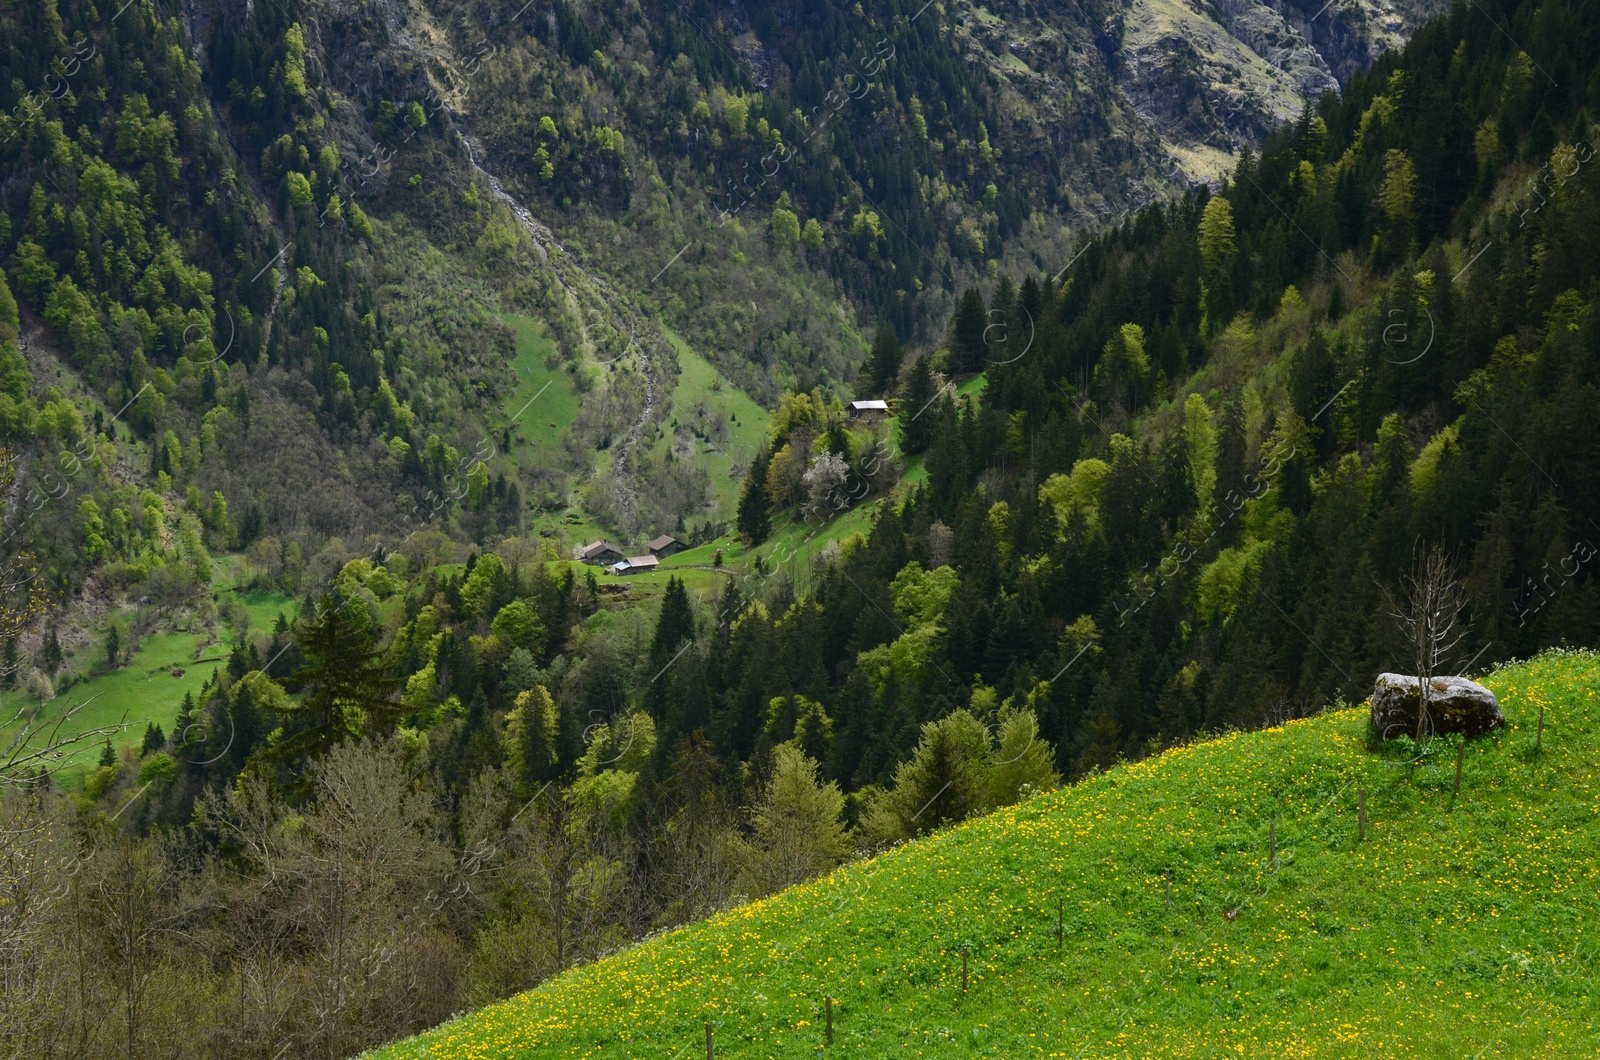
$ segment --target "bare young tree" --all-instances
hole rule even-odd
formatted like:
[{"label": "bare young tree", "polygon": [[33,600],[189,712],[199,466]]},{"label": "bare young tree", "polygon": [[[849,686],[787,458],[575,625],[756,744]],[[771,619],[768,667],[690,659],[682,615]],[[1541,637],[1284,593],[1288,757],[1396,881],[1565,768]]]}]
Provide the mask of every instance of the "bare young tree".
[{"label": "bare young tree", "polygon": [[[438,992],[454,993],[453,975],[459,955],[442,951],[431,894],[437,894],[449,872],[451,859],[442,838],[442,824],[430,796],[411,787],[399,745],[391,741],[338,744],[316,767],[316,813],[307,819],[308,840],[286,867],[296,877],[300,903],[297,918],[313,945],[311,1006],[315,1024],[315,1052],[335,1060],[375,1042],[412,1032],[448,1016],[453,998],[441,1001]],[[442,967],[451,972],[442,983],[435,973]]]},{"label": "bare young tree", "polygon": [[0,792],[0,909],[0,1057],[22,1057],[31,1051],[52,1049],[61,1031],[57,1008],[51,1002],[55,985],[51,981],[50,941],[47,936],[49,909],[76,861],[63,865],[68,855],[62,822],[35,790],[14,786]]},{"label": "bare young tree", "polygon": [[1383,589],[1389,616],[1405,638],[1405,647],[1415,670],[1419,692],[1417,739],[1421,739],[1431,726],[1429,704],[1433,678],[1452,662],[1468,630],[1462,614],[1466,601],[1465,589],[1460,577],[1456,557],[1439,544],[1426,545],[1419,540],[1414,548],[1412,568],[1401,578],[1398,596],[1387,587]]},{"label": "bare young tree", "polygon": [[245,776],[234,787],[202,796],[196,804],[195,819],[198,828],[217,837],[230,856],[208,859],[192,883],[190,903],[199,913],[193,926],[194,950],[209,966],[224,969],[225,979],[216,992],[219,1019],[212,1021],[201,1043],[210,1055],[268,1060],[287,1051],[310,1052],[312,1039],[303,999],[311,995],[311,978],[295,958],[302,947],[302,933],[293,913],[301,908],[302,876],[288,870],[306,858],[307,829],[282,827],[290,812],[259,776]]},{"label": "bare young tree", "polygon": [[491,917],[480,934],[473,962],[470,1000],[475,1004],[487,1003],[529,988],[579,962],[595,958],[627,940],[634,925],[628,911],[634,900],[628,868],[631,857],[625,837],[607,818],[604,810],[548,785],[519,809],[500,840],[505,846],[498,915]]},{"label": "bare young tree", "polygon": [[73,748],[91,745],[121,732],[122,723],[79,728],[72,723],[95,697],[68,706],[54,718],[43,718],[44,703],[23,704],[8,718],[0,718],[0,725],[7,733],[0,741],[0,783],[13,785],[35,783],[43,776],[55,773],[70,763],[69,755]]},{"label": "bare young tree", "polygon": [[146,1015],[148,990],[160,964],[160,936],[174,924],[176,914],[168,894],[168,866],[159,845],[124,834],[102,845],[88,862],[83,895],[103,969],[115,989],[122,1025],[120,1029],[130,1060],[144,1052],[148,1034]]}]

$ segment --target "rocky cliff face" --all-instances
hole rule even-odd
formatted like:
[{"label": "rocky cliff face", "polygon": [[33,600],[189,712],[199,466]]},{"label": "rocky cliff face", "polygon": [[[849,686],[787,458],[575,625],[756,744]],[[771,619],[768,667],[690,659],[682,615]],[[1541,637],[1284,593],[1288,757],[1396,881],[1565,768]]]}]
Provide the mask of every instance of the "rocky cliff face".
[{"label": "rocky cliff face", "polygon": [[1030,98],[1046,127],[1052,112],[1071,105],[1074,89],[1087,90],[1108,83],[1113,97],[1109,125],[1126,136],[1148,165],[1147,184],[1215,180],[1231,166],[1231,158],[1241,147],[1258,145],[1268,128],[1297,116],[1304,107],[1370,64],[1444,6],[1441,0],[1307,0],[1300,6],[1280,0],[1115,0],[1103,10],[1068,0],[1029,4],[1025,1],[984,6],[960,3],[959,33],[971,61],[986,61],[1015,91]]},{"label": "rocky cliff face", "polygon": [[1271,126],[1299,115],[1303,108],[1370,63],[1381,52],[1396,45],[1439,5],[1428,0],[1399,4],[1366,0],[1331,0],[1308,13],[1278,0],[1130,0],[1124,17],[1122,90],[1138,115],[1152,126],[1173,160],[1177,172],[1190,180],[1216,177],[1227,153],[1257,142]]}]

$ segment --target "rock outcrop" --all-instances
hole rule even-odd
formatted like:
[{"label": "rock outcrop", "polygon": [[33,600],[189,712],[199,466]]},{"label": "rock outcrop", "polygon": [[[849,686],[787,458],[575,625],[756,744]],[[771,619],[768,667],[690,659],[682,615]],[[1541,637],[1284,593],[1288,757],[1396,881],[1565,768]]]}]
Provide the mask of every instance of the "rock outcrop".
[{"label": "rock outcrop", "polygon": [[[1423,733],[1463,733],[1469,736],[1479,736],[1505,723],[1497,699],[1487,687],[1461,677],[1433,677],[1429,683],[1427,710],[1428,719],[1422,728]],[[1374,727],[1383,738],[1417,734],[1421,690],[1417,677],[1391,673],[1379,674],[1371,700],[1371,716]]]}]

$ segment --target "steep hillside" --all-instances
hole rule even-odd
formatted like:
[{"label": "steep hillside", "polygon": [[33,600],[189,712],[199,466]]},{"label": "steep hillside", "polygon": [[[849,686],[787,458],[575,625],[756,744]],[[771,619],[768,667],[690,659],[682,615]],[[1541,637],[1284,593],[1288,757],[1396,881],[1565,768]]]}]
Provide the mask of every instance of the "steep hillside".
[{"label": "steep hillside", "polygon": [[[564,248],[555,308],[577,331],[624,332],[648,359],[660,345],[650,319],[658,313],[757,398],[770,402],[780,387],[847,380],[861,345],[854,316],[863,311],[918,337],[953,304],[958,278],[1067,259],[1075,234],[1102,228],[1124,210],[1193,180],[1218,178],[1235,150],[1252,145],[1394,44],[1440,5],[1340,3],[1303,11],[1248,2],[1225,5],[1078,3],[922,4],[767,4],[746,8],[709,3],[507,9],[477,0],[394,1],[329,8],[307,23],[308,61],[326,99],[328,126],[348,159],[371,160],[359,183],[385,195],[391,159],[419,155],[384,134],[386,116],[418,99],[428,120],[422,156],[459,186],[472,169],[514,200],[541,246]],[[224,31],[204,0],[193,6],[197,38]]]},{"label": "steep hillside", "polygon": [[1600,1049],[1592,934],[1600,908],[1600,658],[1554,652],[1482,679],[1500,695],[1509,726],[1467,746],[1455,793],[1456,740],[1375,748],[1365,707],[1343,708],[1256,734],[1230,734],[1107,773],[925,839],[570,972],[538,989],[371,1056],[386,1058],[699,1055],[709,1021],[719,1057],[800,1057],[823,1051],[828,996],[833,999],[834,1049],[860,1056],[1128,1057],[1245,1056],[1580,1057]]},{"label": "steep hillside", "polygon": [[[520,529],[525,497],[548,509],[579,504],[612,531],[650,536],[675,514],[706,524],[729,519],[724,485],[665,460],[653,434],[685,410],[669,406],[679,366],[660,324],[672,325],[732,383],[769,405],[783,389],[846,388],[864,349],[863,320],[879,318],[922,340],[954,302],[958,281],[1065,261],[1078,236],[1196,176],[1217,177],[1235,148],[1253,143],[1388,45],[1425,5],[1400,12],[1379,33],[1362,4],[1334,5],[1313,17],[1247,3],[1220,10],[1106,5],[897,5],[869,13],[841,3],[722,10],[712,3],[582,11],[563,3],[511,12],[473,0],[318,5],[276,0],[233,19],[213,0],[193,0],[172,20],[133,6],[108,19],[80,0],[44,0],[11,8],[0,192],[8,219],[0,246],[23,302],[28,346],[56,348],[89,388],[117,404],[152,383],[132,422],[140,438],[200,436],[198,395],[236,408],[246,372],[264,358],[271,371],[248,382],[273,411],[248,449],[269,455],[258,469],[201,460],[201,491],[219,489],[267,535],[317,552],[331,539],[393,538],[393,512],[443,489],[450,451],[483,453],[515,381],[509,312],[542,322],[582,397],[556,462],[530,466],[499,453],[483,462],[518,488],[491,519],[439,508],[467,532]],[[348,468],[336,497],[308,470]],[[142,72],[124,78],[116,62],[137,54]]]},{"label": "steep hillside", "polygon": [[[1590,1032],[1573,1013],[1575,951],[1561,905],[1585,871],[1587,765],[1518,758],[1530,703],[1507,689],[1522,729],[1475,747],[1466,777],[1501,816],[1439,815],[1440,747],[1365,750],[1356,717],[1276,728],[1367,690],[1376,671],[1412,668],[1413,564],[1431,564],[1459,648],[1441,667],[1480,668],[1599,638],[1600,463],[1600,167],[1593,165],[1600,10],[1591,0],[1470,0],[1373,59],[1410,13],[1370,7],[1061,3],[567,4],[496,8],[477,0],[193,1],[103,11],[87,0],[22,0],[0,8],[0,269],[0,705],[16,712],[0,769],[0,1054],[274,1059],[350,1055],[523,992],[625,947],[1087,777],[1086,787],[852,869],[876,919],[806,926],[815,887],[635,952],[649,998],[591,971],[549,989],[593,1050],[624,1001],[655,1021],[624,1028],[685,1054],[711,1015],[727,1052],[786,1052],[815,1031],[813,969],[839,966],[840,1033],[1015,1055],[1024,1003],[1066,1056],[1128,1034],[1126,1053],[1206,1051],[1180,1028],[1226,1026],[1246,1053],[1361,1034],[1376,1053],[1431,1049],[1461,1027],[1511,1053]],[[573,545],[604,536],[632,556],[663,531],[691,546],[637,576],[573,561]],[[1455,869],[1476,915],[1459,958],[1440,876]],[[1373,797],[1372,847],[1346,850],[1352,782]],[[748,964],[712,978],[683,940],[713,940]],[[1502,845],[1541,810],[1569,828],[1529,850]],[[1099,779],[1110,767],[1260,725],[1273,726]],[[777,967],[738,933],[779,913]],[[1548,909],[1521,902],[1546,868],[1565,889]],[[966,1010],[948,1000],[958,942],[970,966]],[[1052,966],[1051,897],[1076,944]],[[740,969],[784,988],[743,993]]]}]

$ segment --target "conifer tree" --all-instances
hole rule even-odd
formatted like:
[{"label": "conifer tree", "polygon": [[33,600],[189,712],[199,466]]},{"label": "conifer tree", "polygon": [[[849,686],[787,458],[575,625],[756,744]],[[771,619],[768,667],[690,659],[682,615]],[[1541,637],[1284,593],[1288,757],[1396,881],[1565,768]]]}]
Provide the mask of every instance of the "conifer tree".
[{"label": "conifer tree", "polygon": [[765,541],[770,531],[770,502],[767,494],[766,483],[769,456],[764,448],[757,452],[746,478],[737,516],[737,530],[752,545],[758,545]]},{"label": "conifer tree", "polygon": [[989,809],[990,787],[989,764],[990,738],[982,723],[965,709],[959,709],[936,721],[925,724],[915,754],[895,770],[893,789],[874,806],[865,825],[872,838],[883,840],[913,837]]},{"label": "conifer tree", "polygon": [[886,324],[879,328],[866,367],[865,374],[871,389],[870,397],[880,397],[888,393],[898,376],[903,358],[903,351],[897,335],[892,327]]},{"label": "conifer tree", "polygon": [[1195,510],[1197,496],[1187,444],[1181,431],[1174,431],[1165,442],[1162,456],[1160,510],[1162,522],[1170,532],[1175,532],[1185,518]]},{"label": "conifer tree", "polygon": [[[1312,427],[1326,427],[1330,420],[1328,405],[1337,392],[1336,369],[1325,334],[1317,327],[1293,357],[1290,378],[1290,387],[1292,402],[1296,412]],[[1325,441],[1324,452],[1331,448],[1332,432],[1324,429],[1322,434]]]},{"label": "conifer tree", "polygon": [[1003,276],[993,294],[986,320],[986,331],[989,335],[987,356],[994,362],[1006,362],[1016,355],[1012,351],[1014,338],[1016,351],[1022,349],[1027,341],[1028,335],[1025,319],[1019,310],[1018,292],[1010,276]]},{"label": "conifer tree", "polygon": [[506,748],[508,765],[520,774],[525,788],[530,791],[556,776],[558,768],[557,746],[558,724],[556,707],[547,689],[541,685],[518,694],[513,710],[506,717]]},{"label": "conifer tree", "polygon": [[61,667],[62,659],[62,652],[55,627],[51,626],[47,631],[44,641],[43,650],[43,657],[44,669],[49,676],[54,677]]},{"label": "conifer tree", "polygon": [[1040,735],[1037,717],[1032,709],[1013,709],[1008,707],[1001,710],[996,729],[996,743],[989,772],[989,798],[993,806],[1011,805],[1026,797],[1055,789],[1061,781],[1053,766],[1054,750]]},{"label": "conifer tree", "polygon": [[1216,526],[1219,546],[1227,548],[1239,531],[1238,520],[1233,511],[1244,504],[1246,487],[1245,478],[1245,455],[1246,437],[1238,403],[1230,402],[1223,407],[1217,445],[1216,482],[1213,521]]},{"label": "conifer tree", "polygon": [[[938,403],[935,433],[928,451],[927,466],[934,510],[941,515],[947,515],[955,510],[967,488],[969,456],[955,404],[947,393]],[[924,418],[933,419],[932,411]]]},{"label": "conifer tree", "polygon": [[746,885],[751,894],[766,894],[824,873],[839,865],[849,854],[850,844],[842,818],[845,799],[834,782],[818,782],[818,763],[792,744],[782,744],[774,749],[772,778],[751,813],[752,837],[745,870]]},{"label": "conifer tree", "polygon": [[916,455],[926,451],[932,439],[934,427],[934,415],[931,407],[935,396],[935,386],[930,358],[924,355],[915,362],[906,385],[898,415],[898,425],[901,451],[908,455]]},{"label": "conifer tree", "polygon": [[394,699],[400,683],[391,672],[385,653],[375,641],[371,631],[359,622],[336,595],[324,594],[313,617],[298,624],[293,631],[307,664],[290,678],[290,689],[305,691],[300,700],[283,706],[290,720],[285,730],[291,733],[276,748],[283,758],[319,755],[344,740],[367,733],[386,731],[396,719],[399,705]]},{"label": "conifer tree", "polygon": [[652,715],[659,721],[663,716],[668,690],[671,686],[667,672],[679,654],[681,645],[695,638],[694,618],[683,581],[675,576],[668,580],[649,655],[647,678],[650,682],[647,698]]},{"label": "conifer tree", "polygon": [[1209,278],[1215,279],[1228,267],[1237,248],[1237,244],[1232,205],[1226,198],[1219,196],[1209,200],[1206,205],[1198,229],[1198,243],[1203,264]]},{"label": "conifer tree", "polygon": [[173,726],[173,736],[177,750],[182,751],[191,738],[190,728],[193,722],[193,715],[195,707],[193,692],[186,692]]},{"label": "conifer tree", "polygon": [[985,335],[988,325],[988,318],[981,294],[976,288],[968,288],[963,294],[952,322],[948,344],[955,371],[982,372],[989,359]]}]

